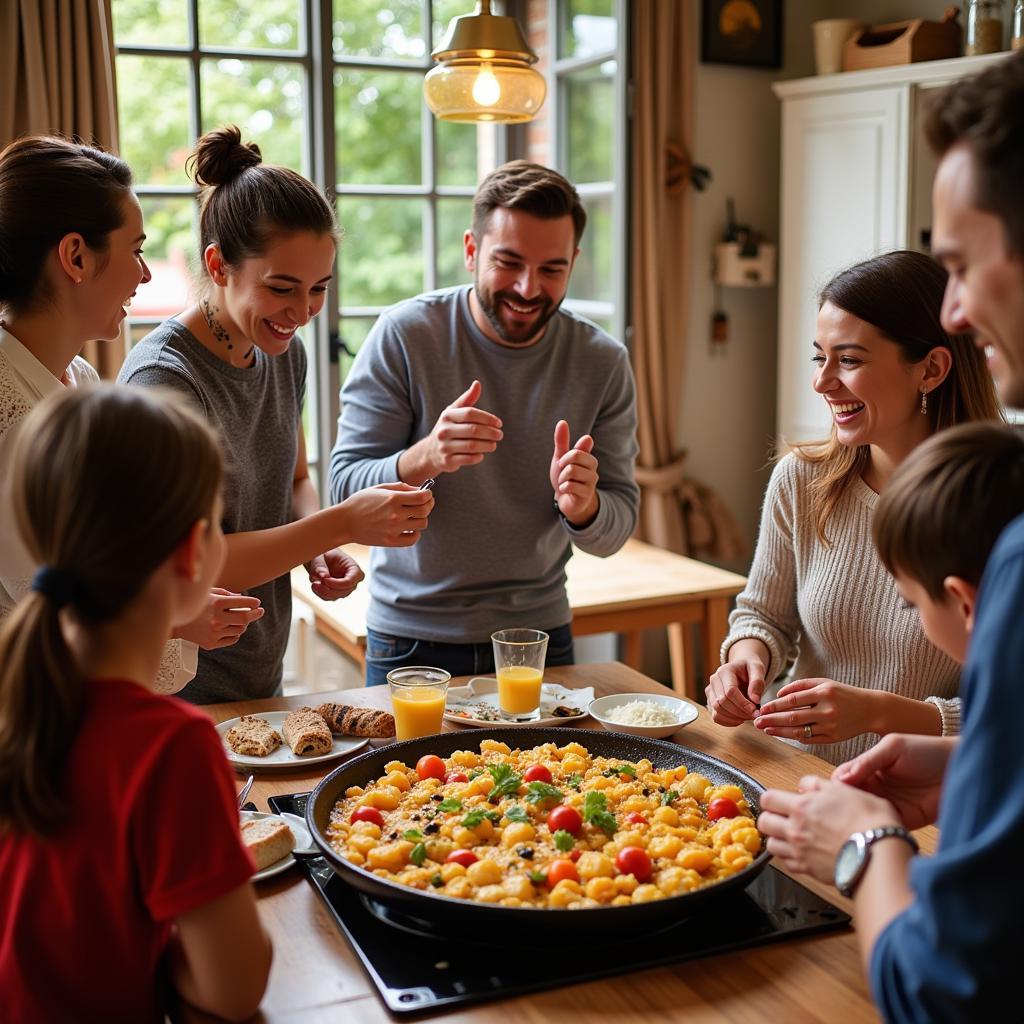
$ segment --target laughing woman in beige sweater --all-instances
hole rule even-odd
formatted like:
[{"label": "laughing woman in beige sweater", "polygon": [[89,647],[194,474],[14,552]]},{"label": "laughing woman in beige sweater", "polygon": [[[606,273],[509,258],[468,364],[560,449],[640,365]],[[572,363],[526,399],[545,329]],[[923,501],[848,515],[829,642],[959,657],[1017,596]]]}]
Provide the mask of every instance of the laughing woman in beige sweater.
[{"label": "laughing woman in beige sweater", "polygon": [[[765,733],[793,741],[837,765],[857,755],[886,733],[956,734],[959,730],[958,666],[926,641],[914,609],[904,604],[870,541],[875,502],[890,476],[910,451],[934,432],[962,421],[1000,418],[999,406],[982,355],[969,337],[947,335],[938,322],[947,274],[929,258],[916,252],[892,252],[857,265],[837,275],[821,292],[812,358],[816,366],[813,388],[829,404],[833,425],[829,440],[796,445],[776,466],[765,496],[759,539],[747,586],[739,597],[722,650],[722,664],[707,685],[708,706],[716,723],[732,727],[750,719]],[[762,705],[764,690],[792,663],[792,680]]]}]

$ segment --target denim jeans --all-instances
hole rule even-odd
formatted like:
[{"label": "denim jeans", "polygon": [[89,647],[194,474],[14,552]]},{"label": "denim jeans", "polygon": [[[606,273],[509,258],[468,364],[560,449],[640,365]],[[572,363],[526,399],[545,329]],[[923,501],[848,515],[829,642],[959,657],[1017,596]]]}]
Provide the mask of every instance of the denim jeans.
[{"label": "denim jeans", "polygon": [[[491,674],[495,671],[492,645],[490,641],[482,643],[458,644],[435,642],[380,633],[367,628],[366,669],[366,686],[385,685],[387,674],[394,668],[416,665],[432,666],[444,669],[453,676]],[[546,666],[561,666],[574,664],[574,655],[571,625],[566,625],[545,630],[549,635],[546,657]]]}]

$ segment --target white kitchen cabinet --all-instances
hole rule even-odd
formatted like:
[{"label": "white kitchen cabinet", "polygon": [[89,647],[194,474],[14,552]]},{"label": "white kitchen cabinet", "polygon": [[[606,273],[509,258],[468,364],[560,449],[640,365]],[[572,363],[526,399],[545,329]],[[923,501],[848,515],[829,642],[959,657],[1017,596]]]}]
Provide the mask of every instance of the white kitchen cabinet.
[{"label": "white kitchen cabinet", "polygon": [[930,223],[930,192],[936,164],[922,135],[922,108],[928,92],[1005,56],[992,55],[838,74],[778,83],[773,88],[782,103],[777,419],[777,434],[790,441],[825,437],[830,423],[824,401],[812,391],[812,352],[819,290],[835,272],[855,262],[895,248],[923,248]]}]

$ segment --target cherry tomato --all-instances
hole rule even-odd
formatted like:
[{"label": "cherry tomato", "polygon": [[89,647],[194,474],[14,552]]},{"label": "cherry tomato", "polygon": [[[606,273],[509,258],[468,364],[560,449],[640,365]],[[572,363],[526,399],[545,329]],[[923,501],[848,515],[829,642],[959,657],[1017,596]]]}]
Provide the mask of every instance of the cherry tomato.
[{"label": "cherry tomato", "polygon": [[639,847],[630,846],[621,849],[616,858],[616,866],[622,874],[632,874],[640,883],[644,882],[650,877],[652,870],[651,859],[645,850]]},{"label": "cherry tomato", "polygon": [[420,779],[435,778],[440,780],[444,779],[447,771],[446,767],[442,759],[436,755],[428,754],[420,758],[417,763],[416,768],[417,773]]},{"label": "cherry tomato", "polygon": [[374,823],[380,827],[384,827],[384,819],[379,809],[371,806],[360,806],[353,811],[350,817],[350,822],[354,824],[359,821],[366,821]]},{"label": "cherry tomato", "polygon": [[449,772],[443,780],[447,783],[453,783],[458,782],[463,783],[468,782],[468,777],[465,773],[459,772]]},{"label": "cherry tomato", "polygon": [[575,835],[579,833],[583,823],[582,817],[576,809],[568,805],[562,805],[555,807],[550,813],[547,820],[549,829],[553,833],[560,829]]},{"label": "cherry tomato", "polygon": [[538,764],[532,766],[525,771],[523,777],[525,782],[537,782],[552,783],[552,774],[546,766]]},{"label": "cherry tomato", "polygon": [[580,858],[583,851],[577,849],[573,849],[569,854],[569,858],[573,863],[577,862]]},{"label": "cherry tomato", "polygon": [[626,816],[625,821],[630,824],[647,824],[647,820],[643,815],[638,812],[632,812]]},{"label": "cherry tomato", "polygon": [[735,802],[729,798],[721,797],[712,800],[708,805],[707,814],[706,816],[708,821],[712,821],[722,818],[731,818],[739,816],[740,812]]},{"label": "cherry tomato", "polygon": [[478,860],[477,856],[471,851],[467,849],[456,849],[446,857],[446,863],[457,863],[467,868]]},{"label": "cherry tomato", "polygon": [[570,859],[557,859],[550,864],[547,873],[547,883],[548,887],[553,889],[559,881],[566,879],[578,882],[579,876],[575,865]]}]

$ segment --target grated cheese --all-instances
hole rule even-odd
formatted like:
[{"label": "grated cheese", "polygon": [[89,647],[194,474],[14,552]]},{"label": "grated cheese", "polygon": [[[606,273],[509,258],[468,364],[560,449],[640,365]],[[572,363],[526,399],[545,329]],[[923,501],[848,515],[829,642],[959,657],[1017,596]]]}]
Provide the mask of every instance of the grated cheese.
[{"label": "grated cheese", "polygon": [[606,712],[604,717],[616,724],[634,726],[660,726],[674,724],[679,720],[677,715],[663,706],[650,701],[634,700],[615,707]]}]

